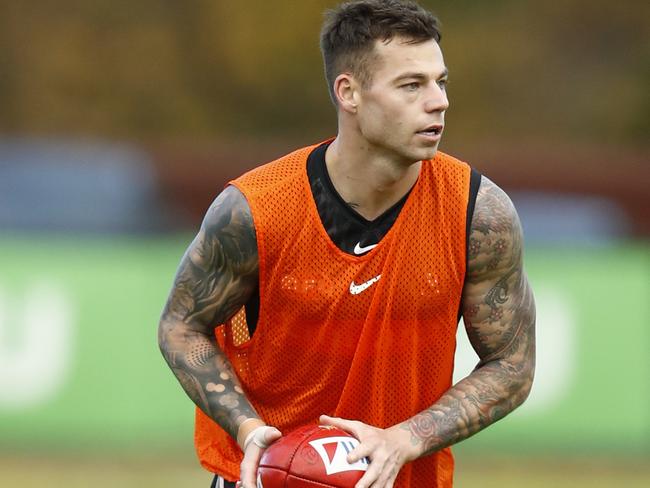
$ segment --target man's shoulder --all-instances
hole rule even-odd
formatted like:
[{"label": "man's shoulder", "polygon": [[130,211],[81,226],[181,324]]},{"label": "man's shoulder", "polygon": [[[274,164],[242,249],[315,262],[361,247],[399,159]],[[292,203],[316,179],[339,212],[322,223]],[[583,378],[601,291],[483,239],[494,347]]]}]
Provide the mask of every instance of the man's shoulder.
[{"label": "man's shoulder", "polygon": [[263,173],[266,173],[288,168],[296,167],[298,168],[303,167],[312,151],[322,144],[323,142],[313,144],[298,148],[288,153],[269,161],[263,163],[242,175],[241,177]]},{"label": "man's shoulder", "polygon": [[476,201],[476,205],[471,225],[471,231],[474,238],[486,237],[498,242],[495,237],[501,235],[514,235],[519,240],[521,240],[521,226],[517,212],[510,198],[503,189],[486,177],[482,177],[481,182]]},{"label": "man's shoulder", "polygon": [[451,167],[455,167],[468,168],[470,164],[458,158],[447,153],[438,150],[436,154],[431,161],[435,164],[440,164],[447,165]]},{"label": "man's shoulder", "polygon": [[478,193],[477,206],[483,206],[493,211],[497,211],[508,214],[516,215],[515,207],[507,193],[489,178],[483,175]]},{"label": "man's shoulder", "polygon": [[426,172],[437,187],[443,188],[447,191],[465,193],[471,182],[473,172],[471,166],[467,163],[449,154],[438,151],[432,159],[424,162],[428,168]]},{"label": "man's shoulder", "polygon": [[245,173],[231,182],[233,184],[241,189],[248,188],[253,188],[262,189],[284,184],[292,181],[301,176],[305,171],[307,159],[311,153],[320,143],[299,148],[289,153],[262,164]]}]

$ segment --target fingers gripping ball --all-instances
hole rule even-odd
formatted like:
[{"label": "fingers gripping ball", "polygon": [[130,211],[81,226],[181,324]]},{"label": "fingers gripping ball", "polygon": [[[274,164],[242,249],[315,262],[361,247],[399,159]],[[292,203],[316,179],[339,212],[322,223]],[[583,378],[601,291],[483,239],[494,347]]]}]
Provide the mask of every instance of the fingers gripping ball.
[{"label": "fingers gripping ball", "polygon": [[258,469],[258,488],[352,488],[368,468],[368,459],[363,459],[353,464],[347,462],[347,454],[360,444],[357,439],[340,429],[326,426],[306,426],[293,431],[272,444],[263,454]]}]

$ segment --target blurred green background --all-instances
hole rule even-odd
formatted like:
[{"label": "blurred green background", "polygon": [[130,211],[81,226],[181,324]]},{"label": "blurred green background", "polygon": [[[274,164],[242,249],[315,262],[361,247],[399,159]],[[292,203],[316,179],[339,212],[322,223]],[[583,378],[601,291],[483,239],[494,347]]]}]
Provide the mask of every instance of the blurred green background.
[{"label": "blurred green background", "polygon": [[[317,39],[323,11],[337,1],[123,1],[77,0],[20,2],[0,0],[0,486],[209,486],[210,476],[198,467],[192,448],[193,409],[158,353],[156,325],[182,253],[210,202],[230,178],[296,148],[335,134],[335,117],[323,79]],[[639,0],[620,2],[566,0],[562,1],[424,1],[443,21],[443,49],[451,74],[450,107],[442,150],[466,160],[507,190],[521,214],[527,240],[527,269],[538,300],[538,373],[530,400],[513,415],[457,447],[457,487],[563,486],[646,486],[650,480],[650,191],[650,3]],[[477,362],[460,327],[456,379],[468,373]]]}]

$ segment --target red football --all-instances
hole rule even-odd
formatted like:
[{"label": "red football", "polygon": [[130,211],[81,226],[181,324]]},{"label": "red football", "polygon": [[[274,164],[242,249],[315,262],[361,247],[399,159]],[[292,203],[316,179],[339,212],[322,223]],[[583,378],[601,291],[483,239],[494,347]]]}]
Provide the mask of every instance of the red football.
[{"label": "red football", "polygon": [[276,441],[264,452],[259,465],[258,474],[258,488],[324,488],[328,487],[345,488],[352,488],[368,468],[368,460],[364,459],[353,464],[347,462],[347,454],[359,445],[359,441],[348,433],[334,427],[310,425],[295,430]]}]

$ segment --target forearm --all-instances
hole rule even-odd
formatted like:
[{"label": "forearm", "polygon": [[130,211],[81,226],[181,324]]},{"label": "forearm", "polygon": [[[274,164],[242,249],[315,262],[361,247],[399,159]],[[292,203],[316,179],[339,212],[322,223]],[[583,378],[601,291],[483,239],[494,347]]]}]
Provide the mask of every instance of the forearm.
[{"label": "forearm", "polygon": [[260,419],[258,415],[246,397],[239,381],[226,355],[218,346],[215,339],[180,322],[163,318],[159,327],[159,344],[162,354],[186,393],[199,408],[236,440],[244,434],[244,428],[240,433],[240,428],[245,421],[247,429],[264,422],[246,422],[250,419]]},{"label": "forearm", "polygon": [[504,417],[524,402],[531,389],[535,365],[535,309],[534,298],[523,268],[523,237],[520,223],[513,205],[505,193],[487,178],[482,178],[471,223],[466,274],[461,303],[465,327],[469,340],[481,361],[478,367],[462,381],[452,387],[432,406],[399,425],[410,437],[411,455],[417,457],[426,455],[466,439]]},{"label": "forearm", "polygon": [[401,424],[401,428],[409,432],[411,444],[415,450],[417,457],[424,456],[461,441],[469,437],[504,417],[520,405],[526,399],[532,385],[532,365],[516,366],[504,359],[491,361],[483,365],[450,389],[432,406]]}]

